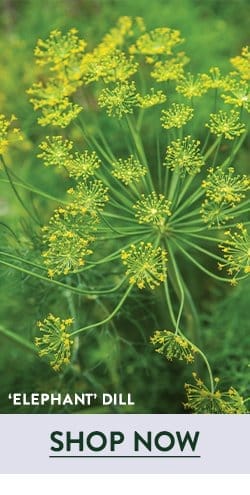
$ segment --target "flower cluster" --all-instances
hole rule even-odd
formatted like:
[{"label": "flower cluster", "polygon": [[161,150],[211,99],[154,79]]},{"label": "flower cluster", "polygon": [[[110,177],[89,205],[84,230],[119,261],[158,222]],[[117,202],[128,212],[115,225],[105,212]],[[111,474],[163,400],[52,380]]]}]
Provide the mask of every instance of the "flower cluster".
[{"label": "flower cluster", "polygon": [[165,165],[172,170],[177,170],[181,176],[185,176],[187,174],[194,175],[198,173],[204,164],[204,159],[200,152],[199,147],[200,142],[192,139],[191,136],[186,136],[183,140],[177,139],[179,140],[174,141],[167,147],[167,151],[165,161]]},{"label": "flower cluster", "polygon": [[39,146],[43,153],[39,153],[37,156],[43,160],[45,166],[49,166],[52,165],[58,167],[62,166],[67,167],[67,163],[72,159],[72,153],[71,151],[73,147],[73,142],[65,139],[61,136],[53,136],[51,137],[47,136],[45,141],[41,142]]},{"label": "flower cluster", "polygon": [[141,35],[137,40],[135,44],[130,47],[130,53],[138,53],[149,56],[154,57],[158,55],[171,55],[174,47],[179,44],[183,41],[178,30],[174,30],[166,27],[162,28],[157,28],[147,33]]},{"label": "flower cluster", "polygon": [[59,207],[51,218],[48,225],[43,228],[43,239],[46,249],[42,254],[45,266],[48,268],[48,275],[52,278],[56,275],[66,275],[70,272],[74,272],[80,269],[85,265],[85,257],[93,253],[89,247],[95,238],[93,234],[95,232],[98,221],[98,217],[95,211],[89,211],[87,208],[76,203],[72,203],[65,207]]},{"label": "flower cluster", "polygon": [[193,116],[193,108],[189,106],[182,104],[176,104],[174,102],[168,110],[164,110],[163,109],[161,118],[162,126],[166,129],[176,128],[180,128],[188,122]]},{"label": "flower cluster", "polygon": [[187,73],[186,75],[182,77],[180,82],[176,87],[176,91],[184,96],[189,99],[192,99],[193,97],[197,97],[201,96],[207,92],[207,81],[209,77],[205,74],[199,74],[195,77],[192,73]]},{"label": "flower cluster", "polygon": [[138,106],[142,108],[149,108],[155,105],[164,103],[166,100],[166,95],[160,90],[155,92],[154,88],[151,88],[151,93],[147,94],[143,96],[139,95],[137,96]]},{"label": "flower cluster", "polygon": [[131,155],[126,159],[119,159],[112,164],[113,168],[112,175],[123,182],[126,186],[134,182],[139,182],[142,177],[146,175],[148,169],[138,161],[134,156],[135,155]]},{"label": "flower cluster", "polygon": [[209,70],[209,74],[204,77],[204,74],[203,77],[203,82],[207,89],[217,89],[224,88],[225,84],[225,81],[221,74],[220,68],[216,67],[211,67]]},{"label": "flower cluster", "polygon": [[85,83],[88,84],[101,79],[105,83],[114,83],[127,81],[137,71],[138,65],[134,60],[132,55],[128,56],[122,51],[117,49],[111,50],[109,46],[101,44],[91,53],[87,53],[83,59],[82,64],[83,78]]},{"label": "flower cluster", "polygon": [[41,126],[49,125],[48,124],[64,128],[74,119],[75,119],[82,109],[79,105],[72,103],[69,98],[82,83],[81,78],[82,74],[81,63],[86,44],[84,40],[79,39],[77,35],[77,30],[71,29],[68,33],[64,35],[58,30],[53,30],[47,40],[39,40],[35,49],[36,62],[41,66],[48,65],[50,72],[53,72],[53,77],[49,77],[47,81],[35,83],[27,92],[31,97],[30,100],[36,110],[41,109],[42,115],[38,120]]},{"label": "flower cluster", "polygon": [[226,268],[229,275],[233,277],[232,282],[233,284],[237,283],[237,279],[239,276],[243,277],[248,275],[250,272],[250,240],[249,235],[245,226],[241,223],[237,225],[237,231],[233,232],[230,230],[226,231],[225,234],[226,238],[219,246],[223,253],[225,259],[224,263],[219,263],[218,267],[221,269]]},{"label": "flower cluster", "polygon": [[122,250],[121,255],[122,262],[127,267],[126,273],[129,277],[129,283],[137,285],[139,289],[143,289],[147,287],[154,289],[162,283],[166,278],[166,271],[167,253],[159,247],[156,248],[150,243],[141,242],[137,245],[131,245],[128,251]]},{"label": "flower cluster", "polygon": [[250,110],[250,104],[249,87],[248,83],[244,80],[239,81],[229,77],[228,82],[225,86],[225,88],[228,92],[221,95],[225,103],[233,105],[237,107],[241,107],[245,109],[249,112]]},{"label": "flower cluster", "polygon": [[184,73],[184,67],[189,61],[184,52],[179,52],[176,57],[173,57],[167,60],[162,61],[162,60],[156,62],[154,65],[150,75],[154,79],[158,82],[171,81],[178,81],[183,77]]},{"label": "flower cluster", "polygon": [[169,361],[173,361],[173,359],[183,360],[187,363],[192,363],[194,360],[195,354],[197,351],[195,347],[185,338],[171,331],[165,330],[157,330],[154,334],[150,339],[151,343],[155,346],[157,346],[156,351],[157,352],[164,355]]},{"label": "flower cluster", "polygon": [[73,145],[72,141],[63,139],[62,136],[54,136],[52,137],[47,137],[39,146],[42,151],[38,156],[38,157],[43,159],[45,166],[54,165],[60,167],[64,167],[67,171],[69,176],[77,180],[80,179],[85,179],[95,174],[96,170],[101,166],[101,162],[95,151],[91,152],[86,150],[81,153],[72,151]]},{"label": "flower cluster", "polygon": [[104,88],[99,95],[98,99],[98,103],[101,108],[107,108],[107,115],[121,118],[127,114],[133,113],[133,107],[137,104],[138,98],[136,91],[136,87],[134,82],[129,83],[126,81],[122,83],[117,83],[112,89],[108,88]]},{"label": "flower cluster", "polygon": [[210,130],[214,134],[218,136],[223,136],[227,139],[231,140],[240,135],[245,131],[245,125],[239,121],[239,112],[232,110],[229,113],[221,110],[215,114],[210,114],[210,121],[206,125]]},{"label": "flower cluster", "polygon": [[249,80],[250,78],[250,58],[249,47],[247,46],[242,48],[242,50],[241,55],[231,58],[230,61],[235,68],[236,68],[239,73],[241,78],[244,80]]},{"label": "flower cluster", "polygon": [[0,155],[5,153],[8,148],[9,144],[23,139],[19,129],[17,128],[12,128],[12,123],[16,120],[15,116],[12,115],[10,119],[6,120],[5,116],[2,114],[0,114]]},{"label": "flower cluster", "polygon": [[221,167],[217,167],[216,169],[212,168],[209,169],[207,178],[201,183],[205,191],[205,199],[202,205],[201,212],[203,220],[211,226],[215,224],[218,226],[233,218],[234,214],[234,207],[245,198],[245,192],[250,189],[250,178],[245,175],[236,175],[233,167],[229,167],[225,172]]},{"label": "flower cluster", "polygon": [[77,184],[76,188],[71,188],[67,191],[70,196],[72,205],[75,205],[75,209],[81,207],[86,209],[87,211],[94,212],[102,211],[106,203],[109,199],[108,193],[108,189],[101,180],[95,179],[81,182]]},{"label": "flower cluster", "polygon": [[236,175],[234,167],[230,167],[225,171],[220,167],[214,168],[209,168],[207,178],[202,182],[202,186],[205,190],[206,197],[210,200],[218,204],[225,202],[233,206],[239,203],[245,196],[245,192],[250,189],[250,177],[243,175]]},{"label": "flower cluster", "polygon": [[35,337],[35,345],[39,348],[39,357],[47,357],[51,366],[55,371],[59,371],[66,365],[70,363],[73,340],[68,330],[73,322],[73,318],[63,319],[50,314],[42,321],[38,321],[37,325],[43,337]]},{"label": "flower cluster", "polygon": [[133,207],[136,211],[135,216],[140,224],[147,223],[154,225],[160,226],[162,227],[165,223],[167,217],[171,216],[171,209],[170,211],[171,202],[165,198],[166,197],[162,194],[157,195],[154,191],[150,195],[146,196],[143,193],[140,198]]},{"label": "flower cluster", "polygon": [[67,34],[63,35],[61,31],[57,30],[53,30],[50,34],[48,39],[46,40],[39,39],[36,47],[34,51],[36,62],[39,66],[49,65],[51,71],[57,73],[57,78],[62,77],[66,82],[70,80],[74,81],[80,79],[81,75],[79,68],[86,46],[86,42],[83,40],[78,38],[76,29],[72,27]]},{"label": "flower cluster", "polygon": [[[187,395],[187,403],[184,404],[185,408],[190,409],[194,412],[200,414],[239,414],[247,412],[243,399],[235,389],[231,387],[228,391],[222,392],[220,390],[216,390],[213,392],[208,389],[202,380],[198,377],[196,373],[193,373],[195,384],[186,384],[185,387]],[[215,379],[216,383],[220,380]]]}]

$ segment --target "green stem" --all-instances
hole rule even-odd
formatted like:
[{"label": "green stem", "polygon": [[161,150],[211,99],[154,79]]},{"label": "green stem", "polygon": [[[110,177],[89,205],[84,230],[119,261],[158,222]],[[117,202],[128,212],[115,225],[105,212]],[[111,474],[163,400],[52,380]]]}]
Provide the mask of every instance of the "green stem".
[{"label": "green stem", "polygon": [[224,258],[221,257],[207,250],[196,244],[192,242],[187,240],[183,235],[181,241],[187,244],[197,250],[209,256],[218,261],[223,262],[225,261]]},{"label": "green stem", "polygon": [[9,257],[13,259],[15,259],[23,263],[27,264],[36,268],[38,268],[44,271],[46,271],[46,268],[44,266],[40,265],[37,264],[22,258],[18,256],[14,255],[13,254],[2,251],[0,251],[0,255],[3,255]]},{"label": "green stem", "polygon": [[78,294],[83,295],[98,295],[102,294],[105,295],[109,293],[114,292],[124,283],[125,279],[125,278],[116,286],[110,289],[105,289],[97,291],[93,291],[80,289],[76,287],[70,286],[56,280],[45,277],[35,272],[33,272],[22,267],[19,267],[10,263],[4,261],[0,259],[0,264],[2,264],[11,268],[39,279],[44,281],[48,283],[56,285],[64,289],[67,289]]},{"label": "green stem", "polygon": [[213,143],[205,154],[204,157],[205,162],[207,159],[213,152],[218,146],[219,143],[220,145],[221,137],[221,136],[217,138],[214,143]]},{"label": "green stem", "polygon": [[[174,239],[172,239],[172,240],[184,255],[194,264],[203,272],[208,275],[217,280],[229,283],[231,279],[220,277],[214,274],[205,268],[198,262]],[[240,280],[241,278],[241,277],[237,279]]]},{"label": "green stem", "polygon": [[112,319],[114,318],[114,317],[118,312],[124,303],[129,294],[133,287],[133,285],[130,285],[127,289],[122,298],[118,304],[109,316],[103,320],[100,321],[96,323],[91,324],[85,327],[83,327],[71,333],[71,336],[73,336],[90,329],[95,328],[99,326],[103,325],[107,323]]},{"label": "green stem", "polygon": [[167,247],[169,252],[171,263],[174,269],[174,272],[179,290],[176,292],[179,292],[180,296],[180,306],[177,318],[176,325],[176,329],[175,333],[178,333],[180,321],[183,310],[185,299],[185,297],[182,284],[181,283],[179,276],[179,272],[177,266],[173,252],[173,251],[169,243],[168,243]]},{"label": "green stem", "polygon": [[33,215],[26,206],[19,194],[14,184],[10,174],[6,165],[4,159],[2,155],[0,155],[0,160],[1,160],[6,174],[8,178],[9,182],[16,197],[19,202],[22,206],[23,208],[26,212],[31,217],[34,222],[40,226],[40,222]]},{"label": "green stem", "polygon": [[0,326],[0,333],[4,335],[4,336],[18,344],[28,350],[34,352],[32,353],[36,353],[36,347],[31,343],[25,339],[21,336],[9,330],[8,330],[1,325]]},{"label": "green stem", "polygon": [[[64,200],[60,198],[57,198],[42,191],[28,184],[21,183],[16,181],[12,181],[14,185],[22,188],[36,194],[41,196],[45,198],[59,203],[68,204],[68,201]],[[0,179],[0,182],[7,183],[9,183],[9,180],[4,179]]]},{"label": "green stem", "polygon": [[[212,371],[208,360],[204,353],[201,350],[201,349],[190,341],[181,330],[179,330],[179,334],[192,346],[193,346],[203,359],[206,365],[208,372],[210,383],[210,388],[212,393],[214,393],[214,383]],[[164,283],[166,297],[168,304],[169,312],[174,326],[176,326],[177,322],[175,318],[173,310],[167,282]]]}]

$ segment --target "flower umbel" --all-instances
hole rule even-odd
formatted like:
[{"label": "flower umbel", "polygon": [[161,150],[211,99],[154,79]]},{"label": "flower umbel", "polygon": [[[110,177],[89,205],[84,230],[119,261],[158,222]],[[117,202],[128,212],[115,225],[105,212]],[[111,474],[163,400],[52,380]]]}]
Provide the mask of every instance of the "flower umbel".
[{"label": "flower umbel", "polygon": [[154,88],[151,88],[151,93],[147,94],[143,96],[142,95],[138,95],[138,106],[145,109],[151,107],[155,105],[164,103],[165,102],[167,98],[165,94],[160,90],[155,92]]},{"label": "flower umbel", "polygon": [[250,102],[249,87],[248,83],[244,80],[238,81],[234,79],[229,78],[228,80],[227,87],[225,88],[229,93],[228,95],[227,93],[221,95],[225,103],[231,104],[237,107],[242,107],[246,109],[249,113],[250,106]]},{"label": "flower umbel", "polygon": [[0,154],[4,154],[8,148],[9,145],[13,142],[19,141],[23,139],[19,129],[17,128],[12,128],[12,124],[16,119],[14,115],[12,115],[10,119],[6,120],[5,116],[2,114],[0,114]]},{"label": "flower umbel", "polygon": [[249,47],[247,46],[242,48],[242,50],[241,55],[231,58],[230,61],[235,68],[236,68],[240,75],[243,80],[249,80],[250,78],[250,58]]},{"label": "flower umbel", "polygon": [[161,118],[162,126],[166,129],[176,128],[180,128],[188,122],[193,116],[193,108],[189,106],[182,104],[176,104],[174,102],[168,110],[164,110],[163,109]]},{"label": "flower umbel", "polygon": [[233,276],[233,284],[237,279],[239,275],[246,276],[250,273],[250,239],[246,227],[242,224],[237,224],[237,231],[233,232],[230,230],[226,231],[225,234],[226,238],[219,246],[223,253],[224,259],[225,257],[225,262],[218,265],[219,269],[226,268],[229,275]]},{"label": "flower umbel", "polygon": [[182,78],[184,73],[184,67],[189,61],[184,52],[179,52],[176,57],[173,57],[165,61],[158,61],[154,64],[153,69],[150,75],[154,79],[158,82],[171,81],[171,80],[176,81]]},{"label": "flower umbel", "polygon": [[45,141],[41,142],[39,146],[43,153],[37,154],[39,158],[43,159],[45,165],[48,166],[53,165],[59,167],[64,166],[66,167],[68,163],[72,156],[71,151],[73,147],[73,142],[65,139],[61,136],[55,136],[51,137],[47,136]]},{"label": "flower umbel", "polygon": [[98,222],[98,217],[95,211],[90,211],[84,206],[73,203],[64,208],[60,207],[56,210],[49,223],[48,226],[43,227],[43,241],[46,246],[46,250],[42,254],[45,266],[48,268],[48,275],[52,278],[56,275],[62,274],[66,275],[70,272],[74,272],[82,268],[85,263],[85,257],[93,253],[89,246],[95,239],[93,235],[96,229],[96,225]]},{"label": "flower umbel", "polygon": [[76,189],[71,188],[67,191],[70,195],[72,204],[75,204],[76,208],[80,206],[87,210],[91,212],[104,210],[103,209],[106,203],[109,199],[108,193],[108,188],[104,185],[102,181],[97,179],[90,181],[84,181],[77,184]]},{"label": "flower umbel", "polygon": [[140,290],[148,287],[153,290],[163,282],[166,278],[166,271],[167,253],[159,247],[156,248],[150,243],[141,242],[137,245],[132,244],[127,252],[124,249],[121,253],[121,258],[123,263],[127,268],[126,275],[129,275],[129,284],[136,284]]},{"label": "flower umbel", "polygon": [[227,139],[231,140],[240,135],[245,131],[245,125],[239,121],[239,112],[232,110],[229,113],[221,110],[216,114],[210,114],[210,121],[206,125],[210,130],[214,134],[218,136],[223,136]]},{"label": "flower umbel", "polygon": [[37,325],[43,337],[35,337],[35,344],[39,350],[38,352],[40,357],[46,357],[49,359],[50,365],[55,371],[59,371],[66,365],[70,364],[71,354],[71,349],[73,344],[73,340],[67,329],[73,324],[73,318],[63,319],[50,314],[42,321],[38,321]]},{"label": "flower umbel", "polygon": [[[183,405],[185,408],[190,409],[194,412],[200,414],[239,414],[247,412],[243,399],[235,389],[231,387],[228,391],[222,392],[216,389],[214,392],[210,391],[196,373],[193,373],[195,384],[186,384],[185,387],[187,395],[187,403]],[[215,379],[216,383],[218,383],[219,379]]]},{"label": "flower umbel", "polygon": [[134,156],[135,155],[131,155],[126,159],[119,159],[112,164],[113,168],[112,175],[123,182],[126,186],[134,182],[139,182],[142,177],[147,173],[147,168],[138,161]]},{"label": "flower umbel", "polygon": [[130,47],[130,53],[139,53],[152,56],[165,54],[166,55],[171,55],[173,47],[179,44],[183,41],[178,30],[173,30],[169,28],[157,28],[147,33],[141,35],[137,40],[135,44]]},{"label": "flower umbel", "polygon": [[207,177],[202,183],[202,187],[204,188],[206,196],[210,201],[215,203],[218,205],[222,203],[226,203],[233,206],[239,203],[245,196],[245,192],[250,189],[250,178],[245,175],[240,176],[235,174],[235,170],[233,167],[229,167],[227,171],[223,171],[221,167],[214,168],[209,168]]},{"label": "flower umbel", "polygon": [[64,34],[58,30],[53,30],[50,34],[48,39],[46,40],[39,39],[35,51],[36,63],[41,66],[50,65],[50,70],[57,73],[57,77],[65,81],[68,80],[77,81],[81,78],[80,63],[87,43],[83,40],[78,38],[76,29],[72,28],[68,33]]},{"label": "flower umbel", "polygon": [[173,359],[183,360],[187,363],[192,363],[194,360],[194,356],[197,351],[195,347],[188,341],[183,337],[171,331],[165,330],[157,330],[154,334],[150,339],[151,343],[155,346],[157,346],[156,351],[157,352],[164,355],[169,361],[173,361]]},{"label": "flower umbel", "polygon": [[171,202],[165,198],[166,197],[162,194],[157,195],[154,191],[150,195],[146,196],[142,193],[140,201],[139,199],[133,207],[136,211],[135,216],[138,220],[140,224],[147,223],[160,226],[163,226],[166,222],[167,217],[171,216],[171,209],[170,211]]},{"label": "flower umbel", "polygon": [[189,73],[186,74],[186,75],[182,77],[181,81],[176,87],[176,91],[179,93],[183,94],[186,98],[191,99],[194,97],[198,97],[203,95],[203,94],[207,92],[206,78],[207,80],[208,76],[204,75],[198,74],[196,78],[193,74]]},{"label": "flower umbel", "polygon": [[194,175],[198,173],[204,164],[204,159],[200,152],[199,147],[200,142],[192,139],[190,135],[181,140],[179,139],[172,142],[167,148],[166,158],[164,165],[165,165],[172,170],[176,170],[183,176],[187,174]]},{"label": "flower umbel", "polygon": [[107,114],[110,116],[115,116],[121,118],[126,114],[133,113],[133,109],[137,104],[137,97],[135,84],[133,81],[130,83],[126,82],[121,83],[117,83],[112,89],[108,88],[104,88],[101,92],[98,98],[98,103],[101,108],[107,108]]}]

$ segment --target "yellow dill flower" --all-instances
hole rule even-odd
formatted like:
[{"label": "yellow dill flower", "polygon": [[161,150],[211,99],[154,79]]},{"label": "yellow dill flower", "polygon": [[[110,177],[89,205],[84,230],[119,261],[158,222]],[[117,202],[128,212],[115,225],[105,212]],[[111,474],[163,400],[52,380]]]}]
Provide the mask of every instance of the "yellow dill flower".
[{"label": "yellow dill flower", "polygon": [[231,93],[229,94],[222,94],[221,96],[225,103],[235,105],[233,106],[241,107],[245,108],[249,113],[250,106],[249,87],[247,82],[242,80],[243,81],[238,81],[234,79],[230,78],[225,81],[224,88]]},{"label": "yellow dill flower", "polygon": [[129,283],[137,285],[139,289],[143,289],[147,287],[153,290],[163,282],[166,278],[166,271],[167,253],[159,247],[155,249],[151,243],[140,242],[138,245],[131,244],[129,251],[121,251],[121,257],[123,264],[127,267],[126,273],[129,277]]},{"label": "yellow dill flower", "polygon": [[225,83],[224,79],[221,75],[220,69],[217,67],[212,67],[209,69],[209,73],[208,75],[204,75],[202,76],[203,80],[203,84],[209,89],[216,89],[223,88]]},{"label": "yellow dill flower", "polygon": [[155,92],[154,88],[150,88],[151,93],[148,94],[143,96],[142,95],[138,95],[138,106],[142,108],[149,108],[154,106],[155,105],[160,105],[160,104],[165,102],[167,98],[161,90]]},{"label": "yellow dill flower", "polygon": [[118,49],[112,50],[108,47],[100,45],[91,53],[86,55],[82,62],[82,68],[84,81],[88,84],[88,83],[102,79],[105,83],[116,82],[123,82],[130,78],[137,70],[138,66],[138,63],[134,62],[134,56],[127,57],[125,53]]},{"label": "yellow dill flower", "polygon": [[48,40],[38,40],[34,53],[36,58],[36,63],[41,66],[50,65],[50,70],[58,73],[56,76],[65,80],[75,81],[79,80],[81,76],[81,72],[79,69],[81,60],[87,43],[83,40],[78,38],[76,29],[72,28],[67,34],[63,35],[61,31],[57,30],[53,30],[50,34]]},{"label": "yellow dill flower", "polygon": [[35,83],[26,91],[30,96],[30,101],[33,105],[35,110],[42,110],[42,116],[38,120],[39,124],[43,126],[48,125],[55,125],[63,128],[67,126],[72,120],[76,118],[82,109],[80,106],[71,102],[68,97],[75,91],[75,87],[70,83],[55,78],[53,79],[49,79],[47,83],[43,84],[42,82]]},{"label": "yellow dill flower", "polygon": [[66,275],[69,273],[74,273],[85,265],[85,260],[86,256],[90,255],[94,252],[89,247],[90,243],[95,239],[93,237],[87,236],[83,238],[71,230],[67,230],[62,228],[48,238],[47,241],[48,248],[42,253],[44,264],[48,269],[48,274],[50,278],[54,278],[57,275]]},{"label": "yellow dill flower", "polygon": [[41,82],[35,83],[27,90],[27,94],[31,96],[30,101],[33,105],[35,110],[42,109],[48,107],[53,107],[59,104],[63,104],[65,101],[65,106],[67,103],[67,97],[71,95],[74,89],[71,85],[62,83],[62,82],[54,79],[50,79],[45,85]]},{"label": "yellow dill flower", "polygon": [[186,75],[182,77],[180,82],[176,87],[176,91],[189,99],[201,96],[206,93],[208,88],[207,83],[209,77],[205,74],[199,74],[196,76],[190,73],[187,73]]},{"label": "yellow dill flower", "polygon": [[193,108],[189,106],[182,104],[176,104],[174,102],[168,110],[163,110],[162,113],[161,119],[162,125],[165,129],[176,128],[180,128],[188,122],[193,116]]},{"label": "yellow dill flower", "polygon": [[143,96],[139,94],[137,98],[138,102],[138,106],[142,108],[149,108],[155,105],[160,104],[165,102],[167,98],[165,94],[160,90],[155,92],[154,88],[149,89],[152,92]]},{"label": "yellow dill flower", "polygon": [[77,152],[72,155],[70,160],[65,165],[67,170],[70,177],[77,179],[82,178],[80,179],[85,179],[90,176],[94,175],[96,171],[101,165],[101,161],[98,157],[95,151],[91,152],[86,150],[82,153]]},{"label": "yellow dill flower", "polygon": [[200,170],[204,163],[204,159],[200,152],[199,147],[200,142],[191,139],[191,136],[187,136],[182,140],[178,139],[178,140],[172,142],[167,148],[166,158],[164,165],[165,165],[172,170],[178,170],[182,177],[187,173],[193,175],[197,174]]},{"label": "yellow dill flower", "polygon": [[184,52],[179,52],[176,56],[169,59],[165,61],[157,61],[154,65],[153,69],[150,74],[152,78],[158,82],[162,82],[170,80],[174,80],[176,81],[180,80],[183,76],[184,72],[184,67],[189,61]]},{"label": "yellow dill flower", "polygon": [[[196,373],[193,373],[195,384],[185,384],[186,394],[187,392],[187,403],[184,404],[185,408],[190,409],[194,412],[200,414],[238,414],[247,412],[243,399],[235,389],[231,387],[228,391],[221,392],[218,389],[213,392],[209,390],[200,378],[198,378]],[[216,383],[220,380],[215,379]]]},{"label": "yellow dill flower", "polygon": [[229,167],[225,172],[219,167],[215,168],[209,168],[207,178],[202,182],[202,186],[205,190],[206,197],[212,202],[216,203],[218,205],[222,203],[226,203],[233,206],[241,201],[245,196],[245,192],[250,189],[250,178],[245,175],[235,175],[235,170],[233,167]]},{"label": "yellow dill flower", "polygon": [[138,100],[137,101],[136,87],[134,82],[129,83],[125,81],[126,82],[121,83],[117,83],[112,89],[108,88],[104,88],[101,92],[98,98],[98,103],[101,108],[106,108],[108,116],[115,116],[120,119],[126,114],[133,113],[133,109],[136,105]]},{"label": "yellow dill flower", "polygon": [[45,141],[40,143],[39,147],[43,152],[36,155],[43,160],[45,166],[53,165],[59,167],[63,166],[67,166],[68,161],[71,159],[72,155],[71,151],[73,147],[73,142],[65,139],[61,136],[53,136],[51,137],[47,136]]},{"label": "yellow dill flower", "polygon": [[62,101],[53,107],[46,107],[42,108],[42,116],[38,118],[38,123],[42,126],[50,125],[63,128],[67,127],[72,121],[76,119],[79,114],[82,110],[82,107],[69,101],[68,98],[64,98]]},{"label": "yellow dill flower", "polygon": [[210,121],[206,125],[210,130],[214,134],[218,136],[223,136],[227,139],[231,140],[245,132],[245,125],[239,121],[240,113],[232,109],[229,113],[221,110],[215,114],[214,113],[210,114]]},{"label": "yellow dill flower", "polygon": [[55,136],[51,137],[46,137],[46,140],[42,142],[39,146],[43,153],[38,154],[38,157],[43,159],[45,166],[53,165],[66,168],[67,171],[70,177],[77,179],[82,178],[84,179],[95,174],[96,170],[101,166],[101,162],[96,153],[97,152],[90,152],[86,150],[82,153],[72,153],[73,142],[62,138],[62,136]]},{"label": "yellow dill flower", "polygon": [[85,263],[85,257],[93,253],[89,246],[96,239],[93,235],[97,227],[98,217],[94,210],[89,210],[84,206],[73,202],[67,206],[58,208],[50,220],[48,226],[43,227],[43,242],[46,247],[42,254],[45,266],[48,268],[48,273],[50,277],[62,274],[66,275],[70,272],[74,272],[81,268]]},{"label": "yellow dill flower", "polygon": [[76,189],[71,188],[67,191],[71,198],[71,202],[77,206],[82,206],[87,210],[93,212],[102,210],[109,199],[108,193],[108,189],[101,180],[94,180],[92,181],[84,181],[77,184]]},{"label": "yellow dill flower", "polygon": [[202,204],[200,212],[202,217],[203,221],[208,224],[209,227],[215,226],[219,227],[234,218],[234,211],[231,204],[229,204],[223,201],[219,203],[209,200],[206,198]]},{"label": "yellow dill flower", "polygon": [[115,163],[114,161],[112,165],[114,169],[112,172],[112,175],[123,182],[128,185],[134,182],[139,182],[141,178],[147,173],[147,168],[140,163],[134,156],[135,155],[131,155],[126,159],[118,159]]},{"label": "yellow dill flower", "polygon": [[12,143],[23,140],[23,136],[22,136],[20,131],[18,128],[12,127],[12,123],[16,120],[16,118],[13,114],[8,121],[5,116],[2,114],[0,114],[0,154],[4,154]]},{"label": "yellow dill flower", "polygon": [[164,355],[169,361],[173,361],[173,359],[184,360],[187,364],[194,362],[194,356],[197,351],[195,347],[188,341],[183,337],[172,332],[167,330],[157,330],[154,334],[150,339],[151,343],[155,346],[157,346],[156,351],[157,352]]},{"label": "yellow dill flower", "polygon": [[[119,47],[123,45],[127,37],[131,35],[132,33],[133,19],[128,16],[120,16],[115,26],[104,36],[102,40],[102,44],[111,48],[112,49]],[[142,28],[144,26],[138,20],[136,23],[139,28],[140,24]],[[141,18],[136,18],[139,19]]]},{"label": "yellow dill flower", "polygon": [[59,371],[66,365],[70,364],[71,354],[71,349],[73,344],[73,340],[68,330],[74,320],[70,318],[65,319],[65,320],[50,314],[42,321],[38,321],[37,325],[43,336],[35,338],[35,344],[39,350],[38,352],[40,357],[48,357],[50,365],[55,371]]},{"label": "yellow dill flower", "polygon": [[231,58],[230,61],[235,68],[236,68],[239,73],[241,78],[245,80],[249,80],[250,78],[250,58],[249,47],[247,46],[242,48],[242,50],[241,55]]},{"label": "yellow dill flower", "polygon": [[159,55],[171,55],[173,47],[183,42],[183,40],[180,36],[180,32],[166,27],[161,28],[157,28],[141,35],[137,40],[136,43],[129,48],[130,53],[138,53],[146,55],[154,56]]},{"label": "yellow dill flower", "polygon": [[227,273],[233,276],[233,279],[236,281],[238,276],[245,275],[247,276],[250,272],[250,239],[246,227],[242,224],[237,224],[237,231],[233,232],[229,230],[225,232],[226,239],[218,246],[222,251],[225,259],[224,263],[220,263],[218,266],[220,270],[223,268],[227,269]]},{"label": "yellow dill flower", "polygon": [[171,201],[167,200],[163,194],[158,195],[154,192],[146,196],[142,193],[141,198],[133,207],[136,211],[135,216],[140,224],[147,223],[160,226],[162,227],[166,222],[167,217],[171,216],[171,212],[170,208],[171,204]]}]

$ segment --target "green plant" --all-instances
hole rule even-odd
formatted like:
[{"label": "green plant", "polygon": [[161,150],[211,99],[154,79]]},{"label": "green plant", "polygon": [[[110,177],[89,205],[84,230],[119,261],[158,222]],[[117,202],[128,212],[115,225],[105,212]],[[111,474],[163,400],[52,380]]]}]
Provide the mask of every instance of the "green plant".
[{"label": "green plant", "polygon": [[[150,341],[169,360],[181,360],[200,368],[200,360],[205,363],[208,374],[208,386],[195,374],[195,385],[187,384],[187,407],[198,413],[243,413],[247,411],[244,400],[232,386],[227,392],[219,392],[206,352],[200,345],[200,323],[189,282],[185,276],[185,264],[192,264],[209,278],[234,285],[248,276],[250,268],[249,238],[247,231],[249,207],[247,196],[250,180],[246,175],[236,173],[235,159],[246,138],[246,116],[249,106],[247,81],[249,57],[247,48],[243,48],[241,55],[231,59],[234,71],[222,76],[218,67],[212,67],[207,73],[193,74],[185,70],[190,58],[178,48],[183,42],[179,30],[159,27],[148,32],[141,18],[121,17],[115,26],[92,51],[86,52],[86,42],[79,38],[75,28],[64,34],[57,30],[52,31],[47,40],[39,40],[35,51],[36,61],[41,71],[41,79],[28,90],[31,102],[40,113],[38,121],[41,126],[49,126],[50,134],[41,143],[39,157],[46,167],[54,166],[67,190],[66,196],[60,199],[18,179],[1,156],[3,168],[15,194],[36,227],[36,243],[27,246],[26,256],[12,250],[2,250],[0,263],[67,292],[69,313],[65,318],[50,313],[38,325],[43,334],[34,340],[41,357],[46,356],[54,370],[62,372],[66,366],[78,361],[80,347],[86,335],[94,329],[110,326],[117,330],[117,319],[122,309],[128,305],[133,294],[151,290],[160,299],[162,329],[156,330]],[[41,230],[40,218],[20,196],[19,188],[23,188],[59,204]],[[209,109],[202,129],[208,128],[206,137],[193,131],[200,98],[205,98]],[[97,301],[93,314],[86,319],[77,311],[76,294]],[[2,115],[1,120],[0,151],[5,152],[10,140],[10,124]],[[106,114],[109,118],[105,130],[101,126]],[[71,125],[71,134],[64,130]],[[12,134],[19,136],[15,128]]]}]

